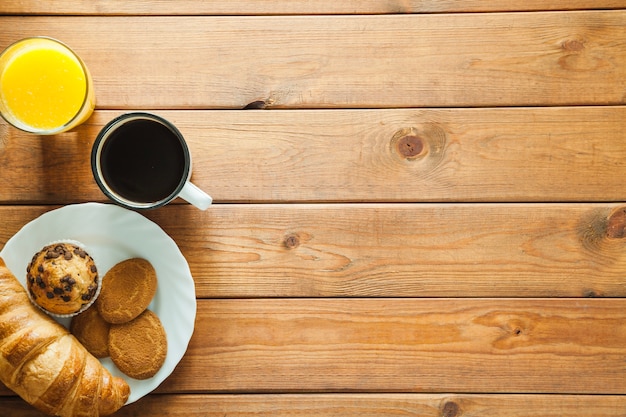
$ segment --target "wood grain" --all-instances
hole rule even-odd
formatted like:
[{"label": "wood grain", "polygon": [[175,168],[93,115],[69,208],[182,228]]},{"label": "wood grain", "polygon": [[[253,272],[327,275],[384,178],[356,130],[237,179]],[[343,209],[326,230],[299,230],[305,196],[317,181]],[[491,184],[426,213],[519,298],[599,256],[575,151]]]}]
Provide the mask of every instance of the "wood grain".
[{"label": "wood grain", "polygon": [[624,103],[626,87],[625,10],[543,13],[336,16],[197,17],[192,16],[114,17],[0,17],[0,49],[25,36],[48,35],[65,41],[84,58],[94,77],[98,107],[121,109],[146,108],[195,109],[222,108],[241,109],[252,103],[261,103],[268,108],[338,108],[508,106],[541,105],[603,105]]},{"label": "wood grain", "polygon": [[136,0],[132,1],[120,0],[94,0],[87,2],[82,1],[48,0],[44,2],[37,0],[4,0],[0,5],[0,14],[80,14],[117,15],[244,15],[307,14],[384,14],[407,13],[483,12],[510,11],[600,9],[625,8],[626,4],[623,0],[553,0],[549,2],[542,0],[387,0],[318,0],[314,1],[300,0],[281,1],[271,0],[231,0],[227,1],[211,0],[196,1],[192,0]]},{"label": "wood grain", "polygon": [[[123,408],[114,415],[118,417],[157,416],[170,417],[241,417],[261,416],[290,417],[297,415],[313,415],[321,417],[353,416],[366,417],[411,416],[432,417],[481,416],[517,417],[561,417],[565,415],[572,417],[625,417],[626,396],[550,395],[505,395],[419,394],[337,394],[219,395],[158,395],[150,396]],[[17,398],[3,398],[0,404],[0,414],[4,417],[40,417],[44,416]]]},{"label": "wood grain", "polygon": [[170,377],[161,384],[156,393],[335,393],[348,392],[371,393],[499,393],[622,394],[626,388],[626,362],[623,347],[626,342],[626,299],[545,299],[395,299],[371,299],[199,300],[195,331],[186,354]]},{"label": "wood grain", "polygon": [[[152,415],[175,417],[314,416],[535,417],[626,417],[626,199],[623,186],[626,173],[626,0],[253,0],[135,0],[51,1],[5,0],[0,3],[0,49],[25,36],[46,35],[65,41],[85,59],[94,77],[98,105],[94,117],[75,131],[49,138],[25,134],[0,123],[0,247],[27,222],[60,205],[105,199],[92,180],[89,163],[91,144],[105,123],[124,111],[153,110],[174,122],[188,139],[194,159],[193,181],[212,195],[217,203],[204,213],[181,202],[144,213],[175,240],[188,261],[195,281],[198,309],[194,334],[183,360],[155,392],[115,414],[121,417]],[[42,417],[0,384],[0,417]]]},{"label": "wood grain", "polygon": [[195,332],[186,355],[171,376],[157,390],[164,393],[205,392],[225,393],[378,392],[434,393],[440,392],[503,393],[622,394],[626,389],[626,358],[623,347],[626,342],[626,299],[557,300],[507,299],[396,299],[370,299],[200,300]]},{"label": "wood grain", "polygon": [[[463,202],[624,201],[624,179],[626,175],[626,106],[594,107],[438,109],[231,111],[154,111],[175,123],[188,140],[194,160],[193,181],[219,202]],[[100,129],[121,111],[98,111],[87,123],[72,132],[45,138],[23,133],[0,122],[0,202],[55,204],[105,200],[92,178],[90,166],[91,145]]]},{"label": "wood grain", "polygon": [[148,215],[173,236],[190,262],[200,297],[422,296],[575,297],[626,295],[623,277],[626,273],[625,241],[621,233],[610,238],[609,227],[615,227],[618,234],[623,228],[621,205],[379,205],[215,206],[205,214],[191,208],[169,208]]},{"label": "wood grain", "polygon": [[[199,298],[315,297],[626,297],[626,249],[624,204],[497,205],[492,204],[314,205],[214,205],[206,213],[189,206],[172,206],[146,213],[174,239],[189,262]],[[0,232],[0,245],[4,244],[20,227],[47,209],[37,207],[1,207],[0,213],[4,226]]]}]

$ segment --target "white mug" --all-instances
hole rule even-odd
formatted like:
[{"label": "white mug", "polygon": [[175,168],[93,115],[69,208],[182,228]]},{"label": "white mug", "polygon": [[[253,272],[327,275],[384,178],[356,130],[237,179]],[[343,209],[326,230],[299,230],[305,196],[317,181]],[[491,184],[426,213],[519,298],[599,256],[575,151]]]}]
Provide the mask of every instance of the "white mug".
[{"label": "white mug", "polygon": [[96,182],[105,195],[118,204],[131,209],[150,209],[163,206],[176,198],[180,197],[202,210],[206,210],[213,201],[210,196],[190,182],[192,161],[185,139],[173,124],[157,115],[141,112],[133,112],[119,116],[108,123],[99,133],[93,145],[91,156],[91,167]]}]

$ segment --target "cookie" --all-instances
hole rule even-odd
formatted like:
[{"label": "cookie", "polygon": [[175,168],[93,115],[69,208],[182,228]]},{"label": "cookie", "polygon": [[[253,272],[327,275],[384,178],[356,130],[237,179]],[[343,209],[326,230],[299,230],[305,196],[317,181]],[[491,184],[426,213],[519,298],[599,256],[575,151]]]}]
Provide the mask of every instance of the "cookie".
[{"label": "cookie", "polygon": [[158,316],[150,310],[145,310],[142,314],[130,322],[112,325],[109,334],[109,351],[111,359],[118,369],[128,376],[139,380],[148,379],[155,375],[162,366],[166,358],[167,352],[167,339],[165,331]]},{"label": "cookie", "polygon": [[103,358],[109,356],[108,344],[109,332],[111,324],[105,321],[100,315],[96,307],[92,307],[72,318],[70,325],[70,331],[89,352],[97,358]]},{"label": "cookie", "polygon": [[139,316],[148,306],[156,293],[157,285],[157,278],[155,270],[148,260],[137,258],[132,258],[121,262],[112,267],[105,275],[102,280],[100,294],[96,302],[97,309],[104,320],[113,324],[120,324],[128,322]]},{"label": "cookie", "polygon": [[98,272],[93,258],[80,246],[71,242],[61,242],[48,245],[44,247],[34,255],[27,268],[26,284],[31,300],[46,312],[62,317],[75,315],[87,309],[94,301],[100,289]]}]

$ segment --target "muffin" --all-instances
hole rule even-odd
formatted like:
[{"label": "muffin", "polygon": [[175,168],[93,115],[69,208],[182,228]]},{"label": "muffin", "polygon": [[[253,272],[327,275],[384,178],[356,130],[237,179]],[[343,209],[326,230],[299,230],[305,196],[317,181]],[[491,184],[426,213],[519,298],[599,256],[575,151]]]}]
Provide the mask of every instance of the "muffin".
[{"label": "muffin", "polygon": [[44,311],[56,316],[63,317],[73,316],[85,310],[95,301],[100,289],[98,273],[94,260],[81,246],[72,242],[61,242],[47,245],[34,255],[27,269],[27,289],[32,301]]}]

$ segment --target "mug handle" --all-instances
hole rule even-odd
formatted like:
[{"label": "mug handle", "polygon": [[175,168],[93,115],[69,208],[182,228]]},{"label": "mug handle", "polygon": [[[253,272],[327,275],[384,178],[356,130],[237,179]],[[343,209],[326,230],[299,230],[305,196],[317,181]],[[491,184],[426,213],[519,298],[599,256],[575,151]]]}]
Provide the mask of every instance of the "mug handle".
[{"label": "mug handle", "polygon": [[195,185],[188,180],[178,196],[185,200],[196,207],[202,210],[206,210],[212,203],[212,198],[207,194]]}]

